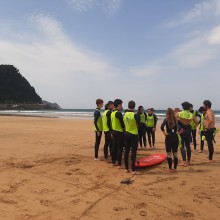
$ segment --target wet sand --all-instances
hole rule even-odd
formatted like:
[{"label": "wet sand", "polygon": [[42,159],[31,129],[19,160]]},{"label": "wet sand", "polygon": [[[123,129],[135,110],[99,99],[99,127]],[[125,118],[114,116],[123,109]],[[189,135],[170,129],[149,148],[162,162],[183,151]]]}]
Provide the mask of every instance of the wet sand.
[{"label": "wet sand", "polygon": [[[157,220],[175,219],[202,220],[218,220],[220,215],[220,133],[216,139],[214,162],[210,164],[203,163],[208,155],[206,144],[204,154],[192,153],[192,167],[179,167],[177,174],[167,172],[167,164],[165,163],[149,169],[140,170],[140,175],[132,176],[116,168],[112,168],[111,164],[104,161],[93,161],[93,152],[94,136],[91,120],[72,120],[53,118],[38,118],[12,117],[0,117],[0,171],[1,175],[0,182],[0,212],[1,220],[47,219],[56,220],[60,219],[65,220],[85,219],[138,220],[146,219]],[[157,152],[164,152],[164,137],[158,126],[156,137],[156,150],[138,150],[138,156],[147,155]],[[128,185],[123,185],[119,182],[126,178],[132,178],[134,184]],[[103,157],[103,142],[102,142],[99,156]]]}]

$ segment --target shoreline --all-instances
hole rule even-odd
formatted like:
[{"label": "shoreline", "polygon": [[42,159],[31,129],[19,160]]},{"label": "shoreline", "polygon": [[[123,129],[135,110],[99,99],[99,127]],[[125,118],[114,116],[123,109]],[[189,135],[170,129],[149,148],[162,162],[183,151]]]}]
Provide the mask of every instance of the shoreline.
[{"label": "shoreline", "polygon": [[[46,118],[57,119],[74,120],[93,120],[93,117],[91,116],[83,116],[79,115],[69,116],[54,116],[46,115],[26,114],[18,114],[10,113],[12,114],[7,113],[5,114],[0,113],[0,117],[20,117],[37,118]],[[220,120],[217,120],[215,123],[217,128],[220,128]],[[158,121],[159,126],[161,123],[162,125],[163,120],[164,120],[163,118],[159,118]]]}]

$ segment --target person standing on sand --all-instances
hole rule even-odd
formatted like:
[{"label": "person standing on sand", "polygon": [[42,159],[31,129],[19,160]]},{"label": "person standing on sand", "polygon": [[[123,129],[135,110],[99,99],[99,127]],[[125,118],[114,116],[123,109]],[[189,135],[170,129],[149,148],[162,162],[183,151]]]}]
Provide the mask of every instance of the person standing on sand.
[{"label": "person standing on sand", "polygon": [[130,101],[128,104],[128,110],[125,114],[124,117],[125,131],[126,129],[125,136],[125,152],[124,156],[125,166],[125,172],[128,173],[130,173],[128,160],[130,151],[131,150],[132,171],[132,174],[135,175],[135,169],[136,157],[138,145],[138,127],[140,124],[140,115],[134,113],[135,105],[136,105],[134,101]]},{"label": "person standing on sand", "polygon": [[112,131],[113,139],[112,158],[112,165],[115,166],[116,166],[116,161],[118,161],[118,168],[121,168],[122,156],[123,152],[124,140],[124,133],[125,127],[123,119],[123,116],[121,111],[123,110],[122,104],[123,104],[122,100],[118,99],[117,98],[114,102],[114,109],[112,113],[111,114]]},{"label": "person standing on sand", "polygon": [[104,156],[107,161],[108,157],[108,153],[109,151],[111,156],[112,144],[112,134],[111,119],[111,115],[112,111],[114,108],[114,102],[110,101],[106,104],[105,109],[105,110],[103,114],[103,128],[105,136],[104,152]]},{"label": "person standing on sand", "polygon": [[[155,142],[155,134],[157,122],[157,118],[155,114],[153,112],[151,108],[150,107],[147,111],[146,127],[147,134],[148,136],[148,141],[151,149],[153,145],[153,149],[154,148]],[[151,142],[151,138],[152,136],[152,140]]]},{"label": "person standing on sand", "polygon": [[[196,128],[198,125],[198,123],[196,119],[190,111],[190,103],[188,102],[184,102],[183,104],[182,102],[183,111],[177,113],[176,116],[179,122],[178,123],[181,131],[180,134],[182,141],[182,146],[181,151],[183,162],[183,166],[185,166],[190,165],[191,157],[190,138],[191,140],[191,122],[194,121]],[[186,154],[187,156],[187,164],[186,161]],[[187,155],[186,153],[187,150]]]},{"label": "person standing on sand", "polygon": [[199,108],[199,112],[201,113],[201,117],[199,130],[200,138],[200,149],[199,153],[203,153],[204,147],[204,142],[205,132],[204,121],[205,113],[206,111],[204,107],[203,106]]},{"label": "person standing on sand", "polygon": [[96,102],[97,107],[94,112],[94,121],[95,137],[95,159],[93,160],[98,161],[100,160],[98,156],[99,148],[101,140],[103,128],[103,124],[102,119],[101,110],[103,107],[103,105],[104,103],[102,99],[97,99]]},{"label": "person standing on sand", "polygon": [[147,145],[146,136],[146,123],[147,115],[144,111],[144,110],[143,106],[139,106],[138,108],[138,112],[137,113],[140,117],[140,127],[139,125],[138,130],[139,140],[140,148],[142,148],[143,144],[144,142],[144,145],[145,149]]},{"label": "person standing on sand", "polygon": [[[178,157],[177,153],[179,144],[179,139],[177,134],[178,128],[178,123],[174,113],[173,109],[169,108],[168,109],[166,113],[166,117],[161,125],[161,129],[165,136],[165,143],[167,156],[167,160],[169,168],[169,171],[173,171],[172,167],[174,161],[174,171],[176,171],[178,164]],[[165,129],[166,126],[166,131]],[[172,156],[173,154],[173,158]]]},{"label": "person standing on sand", "polygon": [[215,117],[214,113],[211,108],[212,104],[209,100],[205,100],[203,103],[203,105],[205,109],[204,124],[205,130],[205,134],[206,140],[208,144],[209,156],[209,161],[210,163],[213,159],[214,150],[213,137],[215,130],[216,130],[215,125]]},{"label": "person standing on sand", "polygon": [[[196,151],[197,144],[196,137],[197,132],[197,128],[193,120],[190,125],[191,125],[191,130],[192,128],[191,133],[191,143],[193,142],[194,147],[194,151]],[[196,119],[197,117],[201,118],[200,114],[196,111],[194,109],[193,111],[193,106],[194,105],[190,104],[190,111]]]}]

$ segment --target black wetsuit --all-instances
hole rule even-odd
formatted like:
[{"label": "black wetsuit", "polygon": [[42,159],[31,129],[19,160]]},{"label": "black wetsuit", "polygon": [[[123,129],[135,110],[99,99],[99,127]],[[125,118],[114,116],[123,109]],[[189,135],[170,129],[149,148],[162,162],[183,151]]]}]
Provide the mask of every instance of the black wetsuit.
[{"label": "black wetsuit", "polygon": [[[131,155],[132,167],[132,171],[135,171],[135,167],[136,157],[138,145],[138,133],[137,135],[127,132],[125,132],[125,155],[124,153],[125,169],[127,170],[129,169],[129,165],[128,160],[130,151],[131,149]],[[137,114],[134,115],[136,122],[137,126],[140,126],[140,116]],[[133,112],[131,110],[127,112]]]},{"label": "black wetsuit", "polygon": [[[98,107],[94,112],[94,125],[96,129],[95,136],[95,158],[99,158],[98,157],[99,148],[102,136],[102,131],[99,131],[99,128],[97,123],[100,116],[101,116],[100,110]],[[98,136],[98,132],[100,132],[100,136]]]},{"label": "black wetsuit", "polygon": [[104,156],[106,160],[108,157],[108,153],[109,151],[111,156],[111,154],[113,141],[112,140],[112,134],[111,119],[111,110],[108,110],[107,114],[106,112],[107,121],[107,125],[109,129],[110,130],[103,133],[105,133],[105,137],[104,152]]},{"label": "black wetsuit", "polygon": [[[148,141],[151,148],[153,143],[153,148],[155,144],[155,129],[157,124],[157,120],[158,120],[156,115],[154,114],[153,113],[154,119],[154,127],[146,127],[146,131],[148,136]],[[152,136],[152,140],[151,142],[151,138]]]},{"label": "black wetsuit", "polygon": [[[123,150],[124,142],[124,132],[121,132],[113,130],[112,129],[113,139],[112,156],[112,164],[115,164],[117,160],[118,161],[118,165],[121,166]],[[119,110],[115,115],[115,117],[119,119],[121,126],[123,130],[124,131],[125,129],[124,121],[123,120],[123,116],[121,112]]]},{"label": "black wetsuit", "polygon": [[[166,126],[166,130],[167,136],[166,134],[165,143],[167,156],[167,160],[169,167],[169,169],[172,169],[172,165],[174,161],[174,169],[177,169],[178,162],[178,158],[177,153],[178,149],[179,141],[177,133],[178,128],[176,122],[176,125],[171,129],[167,121],[167,119],[165,119],[162,124],[161,126],[161,130],[164,131]],[[172,155],[173,153],[173,157],[172,159]]]},{"label": "black wetsuit", "polygon": [[[192,129],[191,132],[191,138],[190,142],[192,143],[193,141],[194,149],[195,150],[196,150],[197,144],[196,137],[197,133],[197,129]],[[193,116],[201,118],[201,116],[197,111],[191,111],[191,113],[193,113]],[[196,112],[196,114],[194,114],[194,112]]]},{"label": "black wetsuit", "polygon": [[146,121],[147,115],[148,114],[144,113],[145,117],[145,123],[141,122],[140,123],[138,127],[138,134],[140,147],[142,148],[144,142],[144,147],[148,146],[147,145],[146,134]]},{"label": "black wetsuit", "polygon": [[216,129],[217,128],[209,128],[211,129],[207,129],[206,128],[205,133],[206,140],[208,144],[209,156],[209,160],[212,160],[213,159],[214,149],[214,143],[213,145],[214,140],[213,136]]},{"label": "black wetsuit", "polygon": [[185,125],[179,121],[178,124],[181,129],[183,129],[183,131],[180,135],[182,140],[182,146],[181,150],[182,158],[185,163],[186,159],[189,161],[191,160],[191,149],[190,145],[191,135],[191,126],[189,125]]}]

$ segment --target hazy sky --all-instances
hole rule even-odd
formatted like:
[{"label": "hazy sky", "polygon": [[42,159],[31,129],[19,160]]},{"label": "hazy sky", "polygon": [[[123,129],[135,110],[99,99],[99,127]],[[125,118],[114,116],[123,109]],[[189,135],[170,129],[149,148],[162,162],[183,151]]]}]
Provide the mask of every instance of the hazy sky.
[{"label": "hazy sky", "polygon": [[64,108],[94,108],[95,99],[99,97],[106,101],[121,98],[125,103],[132,99],[146,107],[154,107],[158,109],[164,109],[168,107],[179,107],[182,101],[188,100],[194,104],[196,108],[200,106],[204,99],[210,99],[213,103],[213,109],[220,109],[220,0],[215,0],[0,0],[0,64],[13,64],[19,69],[21,73],[35,88],[37,92],[43,99],[53,102],[57,102]]}]

